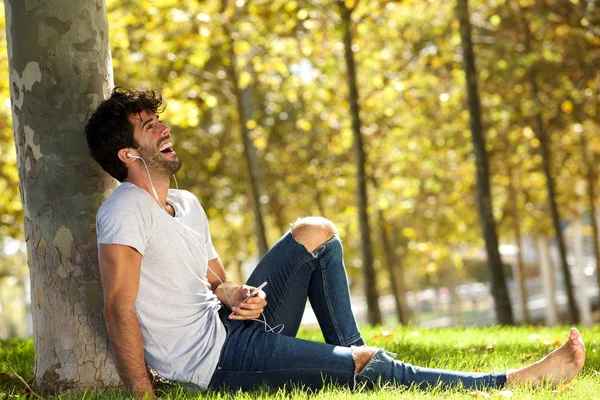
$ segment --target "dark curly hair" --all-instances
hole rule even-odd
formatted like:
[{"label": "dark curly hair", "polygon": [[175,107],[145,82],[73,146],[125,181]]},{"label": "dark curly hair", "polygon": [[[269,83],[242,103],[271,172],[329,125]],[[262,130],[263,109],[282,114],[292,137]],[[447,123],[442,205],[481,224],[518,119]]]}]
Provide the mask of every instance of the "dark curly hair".
[{"label": "dark curly hair", "polygon": [[86,124],[85,129],[86,137],[91,156],[104,170],[120,182],[125,180],[127,176],[127,169],[125,165],[118,157],[118,151],[124,148],[138,148],[138,144],[133,137],[134,127],[128,118],[132,114],[137,114],[143,111],[159,114],[165,109],[166,105],[160,92],[151,90],[132,90],[121,87],[115,87],[109,98],[101,102]]}]

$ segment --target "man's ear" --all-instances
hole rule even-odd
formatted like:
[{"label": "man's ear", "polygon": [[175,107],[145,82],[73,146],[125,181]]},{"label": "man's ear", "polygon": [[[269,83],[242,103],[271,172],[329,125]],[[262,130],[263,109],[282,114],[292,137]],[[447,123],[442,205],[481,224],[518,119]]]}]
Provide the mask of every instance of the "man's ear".
[{"label": "man's ear", "polygon": [[125,148],[118,151],[118,156],[121,161],[125,163],[135,162],[138,158],[132,157],[132,155],[137,156],[136,151],[128,148]]}]

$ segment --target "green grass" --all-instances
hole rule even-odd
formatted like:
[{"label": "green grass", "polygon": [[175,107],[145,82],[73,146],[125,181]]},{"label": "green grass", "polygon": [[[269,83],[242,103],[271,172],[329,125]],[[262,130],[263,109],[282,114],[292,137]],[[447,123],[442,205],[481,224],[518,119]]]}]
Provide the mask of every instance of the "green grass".
[{"label": "green grass", "polygon": [[[394,329],[363,327],[363,334],[368,343],[398,354],[397,358],[409,363],[428,367],[472,371],[501,371],[518,368],[542,357],[557,347],[567,337],[568,327],[462,328],[427,329],[405,327]],[[211,392],[196,394],[186,392],[180,388],[171,388],[160,397],[172,399],[206,399],[211,400],[232,399],[236,400],[253,399],[326,399],[337,400],[355,398],[382,399],[396,398],[403,399],[461,399],[480,398],[463,389],[442,390],[436,389],[425,391],[401,388],[382,388],[352,391],[343,388],[332,387],[316,392],[309,392],[298,389],[271,391],[264,390],[247,393],[227,393]],[[561,387],[554,394],[551,388],[519,387],[507,393],[496,390],[486,390],[492,399],[600,399],[600,326],[581,329],[586,344],[587,354],[586,364],[583,370],[571,384]],[[31,340],[22,341],[13,340],[0,343],[0,399],[22,397],[24,385],[17,379],[13,377],[8,365],[27,381],[31,381],[33,370],[33,344]],[[123,399],[128,398],[123,392],[113,393],[90,391],[79,397],[67,396],[61,398],[110,399]],[[301,331],[300,336],[306,339],[323,341],[319,331]]]}]

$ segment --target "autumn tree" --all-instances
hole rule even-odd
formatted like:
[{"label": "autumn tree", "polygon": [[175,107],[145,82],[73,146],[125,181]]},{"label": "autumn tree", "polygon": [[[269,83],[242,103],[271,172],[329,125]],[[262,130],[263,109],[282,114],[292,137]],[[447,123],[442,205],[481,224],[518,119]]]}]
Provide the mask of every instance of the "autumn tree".
[{"label": "autumn tree", "polygon": [[[542,158],[542,168],[545,178],[547,194],[547,199],[551,215],[556,240],[558,247],[560,264],[564,279],[564,288],[567,296],[568,306],[568,312],[570,323],[579,323],[579,310],[576,303],[570,269],[567,259],[567,251],[563,233],[561,226],[561,218],[557,200],[556,187],[554,175],[552,169],[553,165],[553,154],[551,144],[550,128],[546,124],[544,120],[542,108],[542,101],[538,83],[537,63],[533,60],[528,67],[527,76],[527,80],[532,101],[536,104],[533,111],[533,129],[539,142],[540,151]],[[523,35],[523,43],[527,54],[535,58],[533,47],[532,37],[528,21],[521,6],[517,4]]]},{"label": "autumn tree", "polygon": [[382,319],[378,301],[377,282],[373,265],[373,255],[371,239],[371,231],[368,214],[367,178],[365,170],[366,158],[361,130],[362,126],[360,117],[359,96],[357,82],[357,72],[354,57],[352,33],[353,26],[352,15],[358,3],[353,1],[349,6],[345,1],[339,0],[337,5],[340,9],[344,48],[344,55],[349,92],[348,97],[350,105],[350,114],[352,119],[353,147],[356,160],[356,195],[359,220],[361,243],[362,265],[364,276],[364,284],[368,310],[368,319],[370,324],[380,324]]},{"label": "autumn tree", "polygon": [[492,285],[492,294],[494,298],[498,323],[507,325],[514,324],[510,300],[503,271],[503,266],[498,247],[499,243],[496,229],[496,225],[492,211],[492,203],[489,179],[489,167],[483,127],[481,119],[481,109],[478,89],[474,55],[471,36],[471,25],[469,21],[468,0],[457,0],[457,17],[460,23],[461,39],[463,51],[463,61],[465,71],[473,149],[476,157],[477,187],[478,208],[482,230],[485,240]]},{"label": "autumn tree", "polygon": [[105,9],[103,3],[68,2],[51,0],[30,8],[26,2],[9,0],[5,2],[13,127],[15,140],[30,273],[35,350],[35,384],[40,392],[79,390],[116,385],[119,379],[108,351],[108,341],[104,323],[94,224],[96,210],[103,199],[115,186],[115,181],[99,169],[90,157],[83,132],[84,125],[93,110],[108,92],[112,84],[112,71]]}]

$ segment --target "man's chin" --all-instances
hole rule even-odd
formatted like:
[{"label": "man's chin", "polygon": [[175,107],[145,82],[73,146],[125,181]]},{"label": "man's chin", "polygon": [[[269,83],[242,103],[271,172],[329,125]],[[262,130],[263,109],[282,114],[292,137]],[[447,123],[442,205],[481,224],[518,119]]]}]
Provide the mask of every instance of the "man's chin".
[{"label": "man's chin", "polygon": [[177,160],[168,161],[170,162],[166,163],[165,168],[168,172],[169,175],[173,175],[177,172],[178,172],[182,165],[182,161],[178,158],[175,159]]}]

